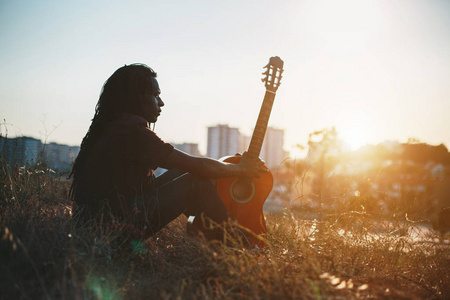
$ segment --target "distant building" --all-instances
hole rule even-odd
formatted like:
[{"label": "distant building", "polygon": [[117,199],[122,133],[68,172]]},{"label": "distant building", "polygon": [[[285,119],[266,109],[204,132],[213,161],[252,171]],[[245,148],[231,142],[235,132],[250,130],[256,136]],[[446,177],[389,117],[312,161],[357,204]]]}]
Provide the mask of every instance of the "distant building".
[{"label": "distant building", "polygon": [[39,140],[34,138],[28,137],[9,138],[0,137],[0,154],[10,166],[20,166],[31,167],[40,162],[52,169],[60,172],[69,170],[73,161],[78,154],[80,147],[78,146],[70,146],[54,143],[44,144]]},{"label": "distant building", "polygon": [[[213,158],[218,158],[243,152],[248,150],[251,138],[245,135],[241,134],[238,128],[229,127],[228,125],[215,125],[217,126],[208,127],[208,133],[207,156]],[[266,132],[264,141],[261,150],[260,156],[266,163],[269,168],[278,167],[287,156],[287,153],[284,149],[284,130],[268,127]]]},{"label": "distant building", "polygon": [[[263,144],[261,149],[260,156],[266,163],[269,168],[279,167],[284,159],[288,157],[288,153],[284,149],[284,130],[271,127],[268,127],[265,136]],[[245,142],[243,142],[243,147],[247,152],[251,139],[251,137],[244,136],[240,139]]]},{"label": "distant building", "polygon": [[70,169],[73,162],[78,154],[80,147],[78,146],[71,146],[54,143],[50,143],[43,146],[43,155],[44,161],[52,170],[59,171],[66,171]]},{"label": "distant building", "polygon": [[284,159],[288,156],[284,148],[284,130],[268,127],[266,133],[264,141],[262,147],[261,151],[260,156],[266,163],[269,168],[279,167]]},{"label": "distant building", "polygon": [[242,152],[241,137],[240,132],[238,128],[229,127],[228,125],[215,125],[217,126],[208,127],[207,148],[207,156],[216,159],[220,158],[224,156],[233,155],[238,152]]},{"label": "distant building", "polygon": [[197,143],[186,143],[178,144],[172,143],[172,144],[175,148],[193,156],[200,156],[199,148]]},{"label": "distant building", "polygon": [[248,151],[249,145],[251,140],[251,136],[246,136],[248,135],[241,134],[240,140],[241,150],[240,152]]},{"label": "distant building", "polygon": [[0,137],[0,155],[6,159],[6,162],[10,165],[25,166],[29,167],[34,165],[38,162],[38,158],[42,147],[42,141],[29,137],[8,138]]}]

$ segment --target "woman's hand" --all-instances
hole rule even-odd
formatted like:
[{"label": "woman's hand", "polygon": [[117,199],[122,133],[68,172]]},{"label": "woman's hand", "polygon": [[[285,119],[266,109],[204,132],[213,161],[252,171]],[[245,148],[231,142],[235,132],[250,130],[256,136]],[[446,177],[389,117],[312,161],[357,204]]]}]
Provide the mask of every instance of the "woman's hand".
[{"label": "woman's hand", "polygon": [[263,161],[259,158],[253,158],[249,157],[247,152],[245,152],[241,155],[239,153],[235,155],[237,156],[241,156],[241,157],[239,164],[242,173],[241,177],[251,178],[255,178],[253,177],[259,178],[261,172],[269,172],[269,170],[268,169],[264,167],[264,161]]}]

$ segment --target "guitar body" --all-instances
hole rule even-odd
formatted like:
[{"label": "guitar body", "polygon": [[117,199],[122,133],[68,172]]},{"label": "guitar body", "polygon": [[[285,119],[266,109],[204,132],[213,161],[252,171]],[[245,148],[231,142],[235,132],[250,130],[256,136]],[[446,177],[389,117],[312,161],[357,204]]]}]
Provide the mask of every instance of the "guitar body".
[{"label": "guitar body", "polygon": [[[264,235],[267,231],[263,211],[263,206],[273,187],[273,177],[271,171],[260,174],[260,178],[254,178],[250,180],[244,180],[234,177],[225,178],[216,180],[216,189],[224,204],[233,218],[242,226],[246,228],[256,235]],[[237,164],[241,158],[240,156],[232,156],[220,159],[225,162]],[[264,243],[260,240],[250,237],[250,241],[256,244],[260,247],[264,247]]]}]

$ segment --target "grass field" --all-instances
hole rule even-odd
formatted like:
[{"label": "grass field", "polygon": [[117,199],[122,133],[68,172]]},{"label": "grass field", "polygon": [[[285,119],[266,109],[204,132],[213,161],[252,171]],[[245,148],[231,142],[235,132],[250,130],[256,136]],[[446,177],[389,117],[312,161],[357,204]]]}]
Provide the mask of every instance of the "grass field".
[{"label": "grass field", "polygon": [[[152,238],[144,240],[130,227],[98,223],[76,226],[71,213],[71,203],[67,201],[68,182],[60,181],[42,171],[22,170],[14,176],[4,164],[1,171],[0,220],[0,299],[350,299],[357,298],[408,299],[450,299],[450,247],[432,231],[423,231],[418,224],[404,219],[353,211],[345,211],[334,214],[322,213],[322,218],[306,220],[305,213],[287,209],[265,216],[268,224],[267,247],[262,250],[247,250],[237,243],[231,247],[196,240],[186,234],[186,217],[180,217]],[[416,236],[408,234],[413,230]]]}]

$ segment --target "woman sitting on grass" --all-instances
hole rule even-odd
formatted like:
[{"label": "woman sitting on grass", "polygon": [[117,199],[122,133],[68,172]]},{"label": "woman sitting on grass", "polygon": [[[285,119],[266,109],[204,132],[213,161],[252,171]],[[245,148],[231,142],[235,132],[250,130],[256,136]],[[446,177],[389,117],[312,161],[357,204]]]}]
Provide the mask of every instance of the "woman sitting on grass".
[{"label": "woman sitting on grass", "polygon": [[[155,233],[183,213],[187,216],[202,216],[209,222],[223,225],[232,219],[217,193],[210,179],[234,176],[249,177],[259,177],[258,172],[266,171],[261,167],[262,162],[243,158],[239,164],[229,164],[208,158],[191,156],[174,148],[171,144],[163,142],[150,128],[148,124],[156,122],[164,103],[160,97],[160,91],[156,73],[146,65],[132,64],[118,69],[105,83],[95,110],[95,114],[89,129],[82,142],[80,151],[72,169],[73,181],[69,195],[74,202],[75,211],[84,219],[106,217],[119,222],[129,222],[148,236]],[[202,231],[208,239],[222,239],[223,230],[208,230],[206,226]],[[153,172],[158,166],[169,170],[155,179]]]}]

